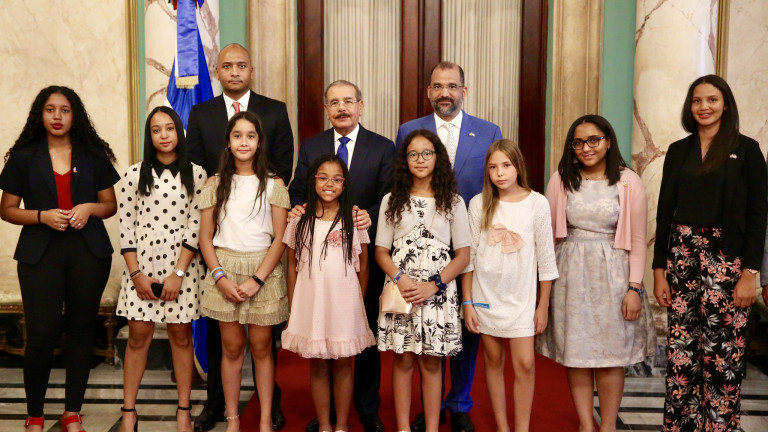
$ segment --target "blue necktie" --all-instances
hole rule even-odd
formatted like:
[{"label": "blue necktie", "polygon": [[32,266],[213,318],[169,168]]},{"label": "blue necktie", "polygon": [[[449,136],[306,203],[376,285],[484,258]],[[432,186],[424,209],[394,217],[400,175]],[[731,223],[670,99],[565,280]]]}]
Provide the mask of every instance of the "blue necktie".
[{"label": "blue necktie", "polygon": [[344,162],[347,166],[349,165],[347,144],[351,139],[345,136],[344,137],[340,137],[339,140],[340,144],[338,149],[337,154]]}]

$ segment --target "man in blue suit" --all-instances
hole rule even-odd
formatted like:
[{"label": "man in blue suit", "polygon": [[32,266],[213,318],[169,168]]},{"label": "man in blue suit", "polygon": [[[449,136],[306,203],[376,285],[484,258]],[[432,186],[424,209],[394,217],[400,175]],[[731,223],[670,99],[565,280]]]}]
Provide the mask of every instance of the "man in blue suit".
[{"label": "man in blue suit", "polygon": [[[392,141],[365,128],[358,123],[364,106],[360,89],[351,82],[341,80],[330,83],[325,93],[325,112],[333,127],[302,142],[294,177],[289,186],[289,191],[292,205],[300,206],[306,203],[306,177],[309,166],[317,157],[328,154],[336,154],[346,161],[349,169],[349,177],[345,183],[350,189],[352,201],[360,210],[356,224],[370,221],[369,267],[370,271],[367,290],[365,286],[364,301],[369,326],[375,335],[377,331],[378,307],[384,279],[383,273],[375,262],[374,253],[377,221],[381,200],[391,187],[395,149]],[[379,392],[381,373],[381,363],[378,348],[374,345],[356,356],[354,372],[354,404],[366,432],[382,432],[385,428],[378,414],[380,402]],[[319,429],[318,421],[314,420],[306,428],[306,432],[313,432]]]},{"label": "man in blue suit", "polygon": [[[408,122],[400,126],[397,134],[396,143],[397,149],[401,146],[405,137],[411,132],[418,129],[426,129],[437,133],[447,150],[454,169],[459,191],[465,203],[469,203],[470,199],[481,192],[483,185],[485,153],[492,142],[502,138],[501,129],[495,124],[467,114],[462,110],[463,101],[467,94],[463,70],[459,65],[449,62],[442,62],[433,67],[427,94],[435,113]],[[475,368],[480,339],[479,335],[471,333],[462,324],[463,351],[449,361],[452,386],[441,407],[441,424],[444,420],[444,412],[447,408],[451,413],[452,432],[470,432],[475,430],[468,414],[472,406],[470,394]],[[411,425],[412,431],[416,432],[425,430],[424,416],[422,412]]]}]

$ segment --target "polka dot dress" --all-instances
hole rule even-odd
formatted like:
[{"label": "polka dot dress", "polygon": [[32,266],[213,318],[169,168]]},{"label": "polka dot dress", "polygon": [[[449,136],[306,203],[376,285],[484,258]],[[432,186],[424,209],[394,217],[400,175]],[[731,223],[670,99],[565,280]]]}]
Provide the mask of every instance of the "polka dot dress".
[{"label": "polka dot dress", "polygon": [[[120,220],[120,237],[121,253],[136,251],[139,268],[144,274],[162,281],[172,273],[182,249],[187,248],[197,252],[200,221],[200,213],[197,203],[206,179],[206,173],[202,167],[193,164],[194,193],[190,194],[182,184],[180,172],[174,176],[169,169],[162,170],[160,176],[152,169],[154,184],[149,196],[139,195],[138,186],[141,162],[130,166],[123,178],[119,204]],[[196,254],[185,272],[178,299],[171,301],[140,299],[126,269],[123,273],[116,314],[134,320],[171,323],[187,323],[199,317],[200,279],[205,276],[200,253]]]}]

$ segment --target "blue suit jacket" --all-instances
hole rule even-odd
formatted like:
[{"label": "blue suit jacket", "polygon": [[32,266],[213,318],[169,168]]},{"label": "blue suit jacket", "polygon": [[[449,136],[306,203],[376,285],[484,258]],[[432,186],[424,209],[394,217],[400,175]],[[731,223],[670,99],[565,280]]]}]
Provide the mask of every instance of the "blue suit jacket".
[{"label": "blue suit jacket", "polygon": [[[350,190],[353,203],[363,209],[367,210],[372,220],[372,239],[375,238],[375,232],[381,199],[390,191],[392,180],[392,171],[395,151],[393,141],[364,128],[360,125],[352,158],[351,167],[346,185]],[[288,187],[292,205],[304,204],[306,200],[306,176],[310,165],[317,157],[328,154],[334,154],[334,132],[332,128],[309,138],[301,143],[298,160],[293,179]]]},{"label": "blue suit jacket", "polygon": [[[502,138],[501,130],[497,124],[472,116],[463,111],[463,116],[454,167],[455,176],[458,184],[459,193],[467,206],[471,198],[482,192],[484,171],[484,159],[486,151],[492,142]],[[424,117],[407,122],[399,127],[396,139],[396,146],[399,150],[405,137],[414,130],[427,129],[437,134],[434,114],[430,114]]]}]

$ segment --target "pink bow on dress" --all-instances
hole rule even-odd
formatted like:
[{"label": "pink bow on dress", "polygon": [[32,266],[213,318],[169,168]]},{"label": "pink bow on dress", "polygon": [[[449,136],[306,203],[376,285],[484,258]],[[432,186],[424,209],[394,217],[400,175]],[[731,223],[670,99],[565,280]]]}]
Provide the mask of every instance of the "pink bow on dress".
[{"label": "pink bow on dress", "polygon": [[524,246],[524,242],[521,236],[517,233],[508,229],[503,224],[494,224],[488,235],[488,245],[493,246],[501,242],[503,253],[511,253],[519,251]]}]

